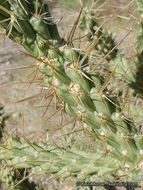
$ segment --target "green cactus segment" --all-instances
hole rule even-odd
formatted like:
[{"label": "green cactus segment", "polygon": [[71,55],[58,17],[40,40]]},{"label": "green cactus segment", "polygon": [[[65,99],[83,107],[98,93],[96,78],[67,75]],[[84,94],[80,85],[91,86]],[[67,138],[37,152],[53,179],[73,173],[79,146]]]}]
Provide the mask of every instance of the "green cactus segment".
[{"label": "green cactus segment", "polygon": [[91,96],[92,99],[96,108],[96,111],[99,113],[103,113],[104,115],[111,116],[112,112],[112,103],[108,101],[105,97],[105,95],[99,94],[96,89],[97,88],[92,88],[90,92]]},{"label": "green cactus segment", "polygon": [[[103,31],[102,32],[102,28],[99,29],[99,27],[94,17],[96,16],[93,13],[87,9],[85,9],[82,14],[82,16],[80,20],[80,26],[81,30],[83,30],[87,35],[88,40],[92,42],[95,42],[98,38],[99,40],[96,46],[95,45],[95,49],[100,55],[104,56],[110,51],[114,48],[115,44],[114,40],[113,39],[112,34],[108,31],[107,30]],[[117,53],[117,49],[115,49],[111,54],[106,57],[107,61],[108,60],[115,58]]]},{"label": "green cactus segment", "polygon": [[6,10],[10,10],[10,6],[8,2],[6,1],[0,0],[1,9],[0,7],[1,11],[1,14],[6,17],[8,17],[6,18],[10,17],[9,11]]},{"label": "green cactus segment", "polygon": [[142,150],[143,146],[143,136],[141,135],[137,135],[139,136],[135,136],[136,143],[139,150],[142,151],[142,154],[143,152],[143,150]]},{"label": "green cactus segment", "polygon": [[0,174],[0,179],[4,184],[5,182],[5,184],[7,187],[7,189],[14,190],[14,189],[18,190],[22,190],[22,188],[20,187],[14,187],[17,182],[18,182],[16,178],[16,171],[15,173],[12,169],[8,168],[1,167]]},{"label": "green cactus segment", "polygon": [[24,48],[30,52],[30,53],[36,57],[39,57],[46,56],[48,52],[49,46],[57,45],[60,41],[61,40],[56,26],[52,20],[51,17],[48,7],[48,5],[43,5],[43,4],[42,0],[26,1],[9,0],[7,1],[0,1],[0,26],[2,26],[5,30],[5,32],[11,39],[24,46]]},{"label": "green cactus segment", "polygon": [[[139,16],[138,27],[139,33],[137,39],[137,43],[136,47],[137,51],[137,60],[135,65],[131,65],[128,61],[128,60],[124,58],[120,55],[118,50],[115,48],[115,43],[113,38],[111,34],[108,30],[104,30],[101,26],[99,30],[99,26],[96,21],[95,16],[90,10],[86,9],[83,11],[82,16],[80,22],[80,29],[86,33],[88,37],[87,36],[88,41],[95,43],[97,39],[99,41],[98,42],[95,47],[95,49],[100,55],[105,56],[110,52],[110,53],[106,58],[107,62],[108,60],[107,66],[107,70],[113,71],[115,67],[116,66],[117,66],[116,70],[114,74],[117,78],[124,81],[131,87],[135,90],[135,93],[141,94],[143,91],[142,85],[143,83],[142,71],[143,71],[142,51],[143,33],[143,21],[142,17],[143,13],[143,2],[139,0],[137,0],[137,6],[138,4],[137,12]],[[111,50],[114,48],[113,52]]]},{"label": "green cactus segment", "polygon": [[5,118],[4,120],[4,112],[3,107],[4,109],[3,105],[0,104],[0,126],[2,126],[4,122]]},{"label": "green cactus segment", "polygon": [[42,35],[42,38],[47,39],[51,39],[50,33],[47,27],[43,22],[43,21],[38,18],[37,18],[33,16],[30,18],[30,23],[34,29],[36,33],[37,32],[41,37]]},{"label": "green cactus segment", "polygon": [[[49,49],[50,56],[44,59],[43,63],[40,64],[39,69],[45,76],[45,83],[48,88],[53,88],[57,96],[64,104],[63,110],[70,115],[74,117],[81,122],[85,123],[95,131],[95,135],[98,140],[103,141],[103,135],[105,139],[105,142],[109,148],[111,153],[112,154],[119,159],[125,159],[121,152],[125,150],[128,152],[128,157],[127,155],[126,160],[134,162],[131,157],[131,150],[138,151],[138,147],[135,141],[132,139],[137,132],[136,128],[133,122],[129,122],[121,112],[120,114],[119,104],[117,99],[112,96],[105,94],[104,91],[100,93],[100,87],[103,83],[103,78],[100,77],[98,73],[90,71],[85,66],[81,69],[78,68],[78,64],[80,61],[80,57],[78,53],[71,51],[65,47],[65,50],[58,50],[54,51]],[[53,62],[52,66],[48,66],[48,64]],[[119,153],[115,152],[118,148]],[[135,154],[134,159],[137,159]],[[62,54],[64,56],[61,58]],[[61,63],[59,62],[61,59]]]},{"label": "green cactus segment", "polygon": [[140,55],[138,55],[136,63],[136,75],[135,82],[131,84],[134,89],[136,89],[137,93],[143,92],[143,86],[142,88],[143,84],[143,74],[142,76],[143,70],[143,53],[142,51]]},{"label": "green cactus segment", "polygon": [[138,26],[137,30],[138,28],[138,33],[136,47],[138,53],[141,53],[143,50],[143,44],[142,46],[143,42],[143,17],[142,19],[143,13],[143,2],[140,0],[136,0],[137,6],[137,14],[139,18],[138,17],[137,28]]},{"label": "green cactus segment", "polygon": [[112,71],[115,67],[117,65],[116,73],[115,74],[117,78],[121,79],[121,78],[125,81],[127,82],[125,83],[132,84],[130,83],[135,82],[135,78],[136,74],[133,68],[127,60],[127,59],[124,58],[118,55],[116,58],[116,59],[111,60],[109,63],[110,70]]},{"label": "green cactus segment", "polygon": [[[119,177],[117,173],[121,173],[125,175],[127,166],[128,167],[128,171],[127,175],[129,180],[133,180],[136,174],[141,175],[141,169],[136,169],[136,163],[138,160],[137,155],[134,159],[134,163],[132,159],[128,162],[126,161],[127,153],[125,150],[122,155],[125,157],[124,162],[119,161],[121,160],[111,158],[109,152],[107,156],[102,156],[103,153],[99,154],[99,152],[95,153],[89,153],[75,149],[68,150],[60,149],[55,146],[48,145],[42,142],[35,144],[30,143],[23,139],[19,140],[13,138],[9,138],[1,148],[0,158],[10,166],[14,166],[16,168],[27,168],[33,174],[38,175],[49,174],[53,174],[54,177],[59,178],[64,178],[70,176],[75,176],[79,179],[83,180],[88,176],[96,175],[99,177],[110,176],[115,175],[115,177]],[[135,153],[138,155],[138,152]],[[138,157],[141,159],[141,156]]]},{"label": "green cactus segment", "polygon": [[[86,61],[81,65],[82,69],[79,68],[79,63],[83,56],[75,50],[67,48],[59,49],[48,47],[48,40],[52,40],[48,27],[38,14],[38,10],[40,10],[40,6],[42,7],[41,10],[43,14],[44,10],[41,1],[38,1],[38,5],[36,5],[36,2],[32,3],[29,1],[30,6],[28,7],[24,4],[17,3],[21,10],[19,10],[15,13],[19,20],[23,17],[24,21],[28,23],[34,32],[31,39],[24,31],[18,31],[23,33],[22,39],[22,43],[25,48],[31,53],[35,55],[36,57],[40,57],[42,62],[39,66],[39,70],[45,75],[45,80],[44,82],[47,87],[55,88],[54,89],[59,99],[65,103],[65,109],[71,116],[76,115],[76,119],[77,119],[97,129],[103,126],[104,130],[109,129],[113,132],[119,131],[120,133],[124,133],[128,134],[129,130],[131,124],[126,125],[123,119],[120,125],[116,125],[116,121],[111,120],[111,116],[116,109],[117,111],[116,107],[109,96],[105,96],[103,91],[103,94],[99,94],[97,90],[102,86],[103,82],[101,77],[97,74],[90,71],[84,66]],[[85,11],[84,19],[88,21],[91,30],[95,23],[92,23],[93,19],[92,21],[88,15],[90,13]],[[11,7],[12,0],[9,3],[9,7]],[[16,30],[19,30],[14,26],[12,27]],[[118,126],[117,129],[113,126],[115,125]],[[14,7],[9,10],[11,12]],[[97,133],[100,134],[101,130]],[[96,91],[93,93],[93,89]],[[137,132],[134,130],[134,134]],[[4,9],[1,8],[3,12]],[[17,22],[14,23],[17,24]]]},{"label": "green cactus segment", "polygon": [[27,179],[26,179],[19,184],[18,184],[20,180],[23,180],[25,176],[25,174],[28,175],[26,171],[24,169],[20,170],[22,169],[19,170],[15,168],[2,166],[0,172],[0,178],[1,182],[2,182],[6,185],[5,189],[8,190],[24,190],[22,189],[29,190],[40,190],[40,188],[35,183],[27,181],[29,180]]},{"label": "green cactus segment", "polygon": [[61,40],[56,24],[52,21],[51,17],[52,19],[48,6],[46,5],[44,5],[45,11],[47,12],[46,16],[49,17],[48,22],[48,27],[50,34],[52,38],[52,39],[56,40],[61,41]]},{"label": "green cactus segment", "polygon": [[136,0],[137,6],[137,13],[138,17],[137,22],[137,30],[138,32],[136,46],[137,55],[136,66],[136,75],[135,82],[132,83],[132,86],[135,90],[136,88],[136,93],[141,93],[141,97],[142,97],[143,89],[143,74],[142,76],[143,68],[143,2],[140,0]]},{"label": "green cactus segment", "polygon": [[73,83],[77,83],[78,85],[82,86],[82,87],[86,94],[87,93],[88,93],[90,89],[89,86],[88,82],[86,81],[82,75],[81,73],[80,75],[80,70],[76,70],[74,65],[71,63],[69,63],[65,65],[66,69],[65,71],[67,75],[71,79]]},{"label": "green cactus segment", "polygon": [[[78,65],[77,54],[73,53],[73,50],[70,51],[69,49],[64,49],[65,54],[64,54],[63,58],[61,58],[62,54],[63,50],[62,52],[58,51],[54,52],[53,50],[49,51],[51,57],[55,59],[56,59],[52,66],[55,68],[50,68],[52,67],[48,66],[48,62],[52,62],[52,59],[45,60],[44,62],[40,64],[39,68],[40,72],[41,72],[46,75],[45,83],[45,85],[47,80],[47,85],[45,86],[52,86],[52,79],[53,81],[53,85],[57,87],[56,91],[59,98],[66,103],[72,106],[76,106],[75,110],[76,108],[77,110],[77,105],[80,105],[84,111],[94,112],[95,111],[104,115],[109,116],[115,111],[116,107],[112,101],[110,97],[106,97],[103,93],[103,95],[98,93],[96,89],[97,89],[98,83],[102,84],[101,80],[97,74],[96,73],[92,74],[85,69],[85,67],[81,70],[76,68]],[[58,65],[59,60],[61,59],[61,61]],[[73,62],[67,62],[67,60],[68,60]],[[93,86],[95,87],[91,89],[92,85]],[[91,76],[91,81],[89,80],[90,78]],[[47,64],[46,66],[46,62],[47,60]],[[78,110],[79,112],[82,110]],[[60,67],[61,64],[61,69]],[[87,74],[87,79],[86,77]],[[55,80],[55,85],[54,83]],[[95,88],[95,93],[94,91]]]},{"label": "green cactus segment", "polygon": [[131,103],[127,103],[125,106],[123,111],[125,115],[129,117],[130,118],[135,118],[136,121],[142,123],[143,121],[143,116],[142,118],[143,113],[143,109],[138,107],[135,105]]},{"label": "green cactus segment", "polygon": [[28,13],[28,3],[27,5],[26,1],[23,1],[19,0],[21,1],[13,0],[8,0],[8,3],[9,1],[11,11],[14,11],[16,15],[20,18],[25,18],[25,19],[29,16]]},{"label": "green cactus segment", "polygon": [[[0,167],[1,165],[0,174],[0,181],[5,184],[5,189],[9,190],[21,190],[25,189],[32,190],[38,190],[38,186],[33,183],[31,183],[27,180],[29,179],[24,180],[23,182],[16,186],[14,185],[24,178],[26,173],[28,173],[24,170],[18,170],[15,168],[11,168],[7,165],[5,164],[4,160],[0,160]],[[0,103],[0,138],[4,137],[3,136],[2,129],[4,126],[5,117],[4,116],[3,106]],[[13,139],[13,146],[19,146],[22,144],[19,142],[15,139]]]},{"label": "green cactus segment", "polygon": [[118,131],[124,134],[135,134],[137,132],[134,125],[132,124],[134,123],[131,123],[125,119],[124,115],[121,114],[116,112],[116,113],[114,112],[111,117],[114,122],[114,123],[118,129]]},{"label": "green cactus segment", "polygon": [[4,110],[4,108],[2,104],[0,104],[0,138],[2,138],[3,134],[2,136],[2,132],[4,125],[5,121],[4,112],[3,108]]}]

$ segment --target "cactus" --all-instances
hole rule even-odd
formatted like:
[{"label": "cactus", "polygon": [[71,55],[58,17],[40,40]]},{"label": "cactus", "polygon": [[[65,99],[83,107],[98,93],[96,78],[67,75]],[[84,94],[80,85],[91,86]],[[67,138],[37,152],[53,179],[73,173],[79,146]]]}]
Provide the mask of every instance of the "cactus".
[{"label": "cactus", "polygon": [[[11,168],[5,164],[4,164],[2,160],[0,162],[1,169],[0,170],[0,181],[6,185],[7,190],[21,190],[25,189],[26,190],[38,190],[38,185],[37,185],[32,182],[31,184],[26,178],[19,186],[18,184],[15,188],[15,184],[17,183],[24,178],[24,174],[25,176],[27,172],[23,171],[25,170],[20,170],[13,168]],[[5,119],[4,115],[4,111],[3,110],[4,106],[0,104],[0,124],[1,130],[0,141],[2,142],[3,133],[4,133],[3,131]]]},{"label": "cactus", "polygon": [[143,18],[142,20],[143,12],[143,2],[139,0],[136,0],[137,4],[137,12],[138,18],[137,27],[139,32],[138,33],[136,47],[137,54],[136,67],[136,76],[135,81],[136,82],[132,83],[132,85],[135,90],[136,88],[138,93],[139,92],[143,93],[143,87],[142,89],[143,79],[142,75],[143,67],[143,62],[142,58],[143,54],[142,44],[143,38]]},{"label": "cactus", "polygon": [[[39,188],[38,185],[33,182],[29,182],[28,179],[24,178],[26,177],[24,176],[29,174],[24,170],[19,169],[11,167],[6,163],[2,160],[0,160],[0,167],[1,165],[0,174],[0,182],[4,184],[4,188],[7,190],[43,190]],[[20,185],[19,182],[19,181],[21,181]]]},{"label": "cactus", "polygon": [[[127,118],[122,112],[120,102],[116,94],[111,94],[107,87],[108,79],[106,81],[97,70],[95,71],[88,67],[90,61],[86,55],[73,48],[60,37],[56,26],[52,20],[48,7],[48,5],[44,5],[41,0],[33,1],[7,0],[9,1],[0,1],[0,24],[5,30],[6,35],[14,41],[22,45],[38,62],[37,66],[44,77],[44,84],[61,100],[60,109],[82,123],[87,124],[88,132],[97,140],[97,144],[102,144],[104,151],[87,154],[79,150],[70,150],[58,149],[55,147],[49,148],[49,146],[43,143],[36,145],[22,140],[18,140],[11,138],[6,141],[4,145],[1,145],[1,150],[0,158],[6,162],[10,166],[14,166],[17,168],[28,168],[33,175],[42,174],[53,174],[55,178],[62,177],[75,176],[81,179],[87,178],[94,174],[99,177],[104,176],[110,179],[119,178],[122,176],[126,176],[128,180],[137,180],[136,176],[141,174],[142,170],[143,140],[143,136],[138,134],[138,130],[133,121]],[[93,45],[98,38],[100,38],[100,43],[102,47],[97,46],[97,50],[101,52],[101,48],[104,48],[103,55],[110,52],[114,45],[111,35],[107,32],[103,38],[100,31],[95,39],[94,34],[97,29],[96,22],[86,16],[91,13],[87,11],[83,13],[82,20],[83,24],[79,26],[84,30],[90,29],[88,37],[90,41],[93,36]],[[114,50],[109,56],[106,56],[107,61],[111,60],[110,62],[112,67],[112,61],[119,59],[122,63],[118,69],[117,67],[117,72],[123,74],[123,69],[127,69],[128,65],[122,57],[116,55],[118,50]],[[129,83],[135,79],[132,70],[128,70],[125,79]]]},{"label": "cactus", "polygon": [[37,57],[39,57],[46,56],[48,47],[53,45],[58,45],[57,42],[61,40],[58,33],[56,25],[53,22],[50,15],[48,10],[48,6],[44,5],[44,7],[42,1],[27,1],[29,2],[12,0],[6,1],[1,0],[0,3],[0,11],[1,9],[0,18],[0,24],[5,30],[5,34],[9,37],[14,41],[21,44],[23,47],[33,55]]},{"label": "cactus", "polygon": [[4,111],[3,110],[4,108],[2,104],[0,104],[0,140],[2,138],[3,134],[3,130],[5,122]]},{"label": "cactus", "polygon": [[[31,184],[26,178],[24,181],[24,175],[26,175],[24,174],[29,175],[25,173],[27,172],[23,172],[26,170],[15,169],[15,170],[14,172],[14,168],[9,166],[10,167],[5,167],[3,162],[3,164],[1,164],[0,176],[2,182],[6,185],[5,190],[7,187],[7,190],[40,190],[37,185],[36,185],[32,182]],[[20,182],[22,179],[22,181],[19,185],[19,180]]]},{"label": "cactus", "polygon": [[94,49],[101,55],[106,58],[107,62],[107,70],[113,71],[116,65],[118,67],[117,68],[114,74],[118,79],[122,79],[131,87],[135,90],[135,94],[139,93],[142,98],[142,81],[143,83],[142,74],[142,54],[143,54],[141,50],[142,40],[142,20],[143,6],[142,1],[137,1],[138,5],[138,7],[137,12],[140,18],[138,22],[138,27],[139,31],[136,48],[137,50],[137,60],[135,64],[135,66],[131,66],[128,60],[120,55],[119,50],[116,48],[114,40],[112,35],[110,31],[109,30],[105,30],[101,27],[99,26],[97,22],[94,14],[89,9],[85,9],[83,12],[82,17],[80,21],[80,27],[82,31],[84,31],[87,36],[87,39],[91,42],[96,42],[98,39],[98,42],[95,47]]},{"label": "cactus", "polygon": [[3,105],[0,104],[0,126],[2,130],[4,124],[5,118],[4,116]]},{"label": "cactus", "polygon": [[142,52],[142,48],[143,38],[142,39],[143,33],[143,24],[142,20],[143,12],[143,2],[140,0],[136,0],[137,6],[137,17],[138,15],[137,25],[138,29],[137,27],[138,31],[138,33],[136,46],[137,52],[140,54]]},{"label": "cactus", "polygon": [[[87,8],[85,8],[82,13],[82,16],[80,20],[80,29],[85,32],[86,36],[87,34],[87,39],[91,42],[95,42],[99,39],[98,43],[94,46],[95,49],[99,54],[100,55],[104,56],[110,52],[115,46],[115,44],[114,40],[112,36],[112,33],[108,30],[103,30],[101,26],[100,28],[99,26],[95,18],[95,17],[94,13]],[[118,50],[116,49],[110,53],[106,58],[108,60],[114,59],[116,57]]]},{"label": "cactus", "polygon": [[52,174],[54,178],[64,178],[70,176],[74,176],[81,180],[87,179],[94,175],[103,178],[106,176],[106,178],[111,180],[118,179],[138,180],[138,176],[142,174],[142,170],[141,166],[142,164],[142,160],[133,164],[132,160],[137,161],[135,158],[131,158],[127,165],[126,158],[126,153],[124,153],[124,160],[122,163],[120,159],[114,159],[110,154],[104,155],[104,152],[91,152],[87,152],[76,149],[71,148],[70,150],[67,150],[50,145],[43,142],[39,142],[38,144],[34,144],[24,139],[19,139],[9,138],[4,145],[1,145],[1,150],[0,159],[1,159],[10,166],[14,166],[21,169],[26,167],[32,175]]}]

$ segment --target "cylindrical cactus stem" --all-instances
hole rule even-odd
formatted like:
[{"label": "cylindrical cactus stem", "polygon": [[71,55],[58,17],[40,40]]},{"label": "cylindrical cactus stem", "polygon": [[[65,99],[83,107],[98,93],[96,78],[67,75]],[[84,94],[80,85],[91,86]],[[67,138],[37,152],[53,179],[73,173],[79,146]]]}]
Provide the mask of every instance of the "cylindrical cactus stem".
[{"label": "cylindrical cactus stem", "polygon": [[0,178],[1,182],[5,184],[7,187],[6,186],[7,190],[9,188],[11,190],[15,190],[13,189],[19,190],[22,188],[18,187],[14,187],[17,182],[16,177],[16,172],[14,172],[12,168],[5,167],[5,168],[1,166],[0,174]]},{"label": "cylindrical cactus stem", "polygon": [[8,2],[10,6],[10,10],[15,12],[15,14],[20,18],[18,19],[23,18],[21,19],[25,18],[25,19],[29,17],[28,10],[29,12],[28,5],[26,2],[27,1],[22,1],[12,0],[8,0]]},{"label": "cylindrical cactus stem", "polygon": [[3,134],[2,136],[4,125],[5,125],[5,121],[4,110],[3,111],[4,108],[2,104],[0,104],[0,138],[2,138]]},{"label": "cylindrical cactus stem", "polygon": [[143,78],[142,74],[143,70],[143,57],[142,59],[143,55],[143,2],[140,0],[136,0],[137,6],[137,13],[138,17],[137,22],[137,27],[138,31],[137,38],[136,47],[137,55],[137,59],[135,63],[136,63],[136,71],[135,69],[136,75],[135,82],[132,83],[132,87],[137,91],[134,92],[139,93],[141,93],[141,97],[142,97],[143,89],[142,84],[143,86]]},{"label": "cylindrical cactus stem", "polygon": [[[54,53],[56,54],[51,57],[55,59],[52,65],[48,65],[49,62],[52,63],[50,56],[44,59],[43,63],[40,64],[39,68],[42,73],[45,74],[46,78],[45,82],[49,88],[53,88],[58,98],[63,101],[64,105],[63,110],[70,115],[74,117],[78,120],[85,123],[91,127],[96,130],[95,136],[101,141],[102,139],[101,137],[103,132],[105,134],[106,144],[111,148],[111,152],[115,152],[116,147],[115,144],[121,144],[122,146],[121,151],[126,150],[130,152],[131,149],[138,149],[135,142],[131,140],[137,132],[137,130],[133,122],[129,122],[121,112],[120,107],[118,100],[107,94],[103,90],[102,94],[99,89],[101,88],[100,86],[103,82],[99,75],[88,71],[88,68],[84,67],[84,62],[83,65],[84,69],[79,69],[78,65],[81,59],[79,54],[71,49],[67,49],[67,51],[65,47],[64,51],[58,50]],[[122,136],[131,137],[126,139]],[[61,63],[59,62],[62,55]]]},{"label": "cylindrical cactus stem", "polygon": [[[91,10],[86,9],[83,11],[82,16],[80,22],[80,28],[87,34],[89,42],[93,42],[99,39],[99,40],[95,48],[98,52],[100,54],[105,57],[108,62],[107,66],[107,70],[111,71],[117,66],[116,70],[114,74],[117,78],[124,80],[127,84],[135,90],[135,94],[137,93],[142,96],[143,88],[142,89],[143,80],[142,76],[143,66],[142,56],[143,48],[142,42],[143,42],[143,13],[143,5],[142,1],[138,0],[137,1],[137,14],[139,15],[138,24],[138,28],[139,32],[138,34],[136,46],[137,52],[137,60],[135,64],[135,65],[130,66],[132,65],[124,58],[120,55],[118,49],[113,47],[115,47],[115,43],[113,38],[111,34],[108,30],[103,30],[101,26],[99,30],[99,26],[95,18],[94,19],[94,15]],[[111,52],[107,57],[106,55],[111,51]],[[111,50],[114,48],[113,52]]]},{"label": "cylindrical cactus stem", "polygon": [[[26,173],[24,169],[20,170],[16,169],[17,168],[12,168],[5,164],[6,163],[2,161],[4,160],[0,160],[0,168],[1,166],[0,175],[0,181],[5,184],[5,189],[9,190],[24,190],[22,189],[29,190],[39,190],[36,187],[37,185],[32,182],[31,184],[28,180],[27,178],[18,185],[16,185],[21,179],[22,181],[25,176],[24,176]],[[2,130],[3,130],[5,118],[4,116],[3,105],[0,104],[0,138],[2,138],[3,134]],[[17,142],[19,141],[13,141],[14,145],[19,145],[21,144]]]},{"label": "cylindrical cactus stem", "polygon": [[[27,178],[26,179],[25,176],[26,178],[26,174],[28,177],[28,174],[25,169],[26,168],[22,169],[19,169],[11,167],[6,166],[6,163],[4,166],[4,162],[1,164],[0,177],[1,182],[5,184],[5,189],[8,190],[40,190],[40,188],[33,182],[29,182]],[[25,179],[24,181],[24,177]],[[21,180],[21,184],[20,182]]]},{"label": "cylindrical cactus stem", "polygon": [[[40,44],[36,41],[33,42],[23,30],[24,38],[24,47],[31,52],[33,51],[34,55],[38,57],[40,56],[41,60],[42,63],[39,67],[40,71],[46,75],[46,84],[47,77],[51,76],[48,80],[48,86],[55,87],[55,91],[57,96],[66,104],[65,111],[68,107],[68,114],[70,111],[73,115],[73,111],[77,114],[77,119],[96,127],[103,126],[104,129],[108,127],[113,133],[117,131],[126,135],[129,130],[133,131],[132,135],[136,133],[136,129],[133,125],[129,124],[129,127],[126,123],[126,120],[123,118],[119,125],[117,125],[121,127],[116,127],[117,120],[112,119],[110,116],[115,112],[117,112],[116,105],[118,101],[114,103],[110,97],[110,95],[105,95],[104,92],[102,94],[98,92],[99,87],[98,85],[102,84],[101,78],[97,74],[96,76],[86,70],[85,65],[86,60],[82,65],[83,69],[77,68],[79,67],[79,63],[82,57],[78,52],[70,48],[65,48],[62,50],[57,50],[50,48],[41,48],[42,42]],[[18,4],[23,11],[19,13],[19,10],[16,14],[17,18],[18,16],[23,17],[27,23],[31,23],[31,27],[33,28],[34,32],[37,37],[39,36],[44,39],[51,38],[47,25],[36,17],[35,17],[29,12],[25,11],[23,5]],[[87,17],[90,26],[94,27],[91,20]],[[34,7],[30,9],[33,11],[36,8]],[[90,116],[95,119],[91,120],[90,121]],[[29,14],[28,19],[26,17],[27,13]],[[46,54],[46,58],[41,58],[42,57]],[[11,5],[11,0],[8,4]],[[37,15],[37,10],[35,14]],[[54,61],[52,60],[54,57]],[[51,62],[51,64],[48,63]]]},{"label": "cylindrical cactus stem", "polygon": [[[54,67],[52,73],[50,65],[49,67],[47,62],[51,62],[49,57],[49,59],[40,65],[40,71],[46,75],[46,81],[48,78],[48,86],[52,88],[54,84],[54,89],[56,94],[58,98],[64,102],[64,111],[78,120],[85,123],[94,129],[95,129],[95,135],[98,140],[102,141],[103,136],[108,147],[110,151],[116,158],[120,159],[124,159],[124,155],[120,154],[125,150],[127,153],[126,159],[131,160],[131,150],[139,150],[134,140],[134,136],[137,132],[136,128],[133,122],[129,122],[125,117],[120,111],[119,104],[117,98],[113,100],[112,96],[105,94],[103,90],[102,94],[99,89],[99,88],[102,83],[101,79],[98,74],[94,73],[88,71],[88,68],[84,67],[83,69],[77,69],[78,64],[80,61],[80,57],[78,54],[78,61],[76,51],[75,54],[71,48],[63,51],[57,50],[56,54],[57,58],[53,64]],[[62,55],[64,56],[61,60],[61,69],[59,64],[58,63]],[[52,78],[57,83],[52,83]],[[115,150],[118,148],[119,149],[119,153]],[[121,147],[117,146],[121,144]],[[134,157],[136,160],[136,155]]]},{"label": "cylindrical cactus stem", "polygon": [[143,2],[140,0],[136,0],[137,6],[137,12],[138,18],[137,22],[138,32],[137,40],[136,47],[138,54],[142,53],[143,49]]},{"label": "cylindrical cactus stem", "polygon": [[[55,146],[48,145],[42,142],[37,144],[33,144],[24,139],[18,140],[20,139],[9,138],[5,143],[5,144],[1,146],[1,150],[0,159],[2,159],[4,164],[6,162],[9,166],[17,168],[28,168],[30,173],[34,175],[51,174],[56,178],[63,178],[71,176],[74,176],[81,180],[85,179],[90,176],[95,175],[101,178],[105,176],[111,177],[114,173],[114,178],[119,178],[121,173],[128,176],[129,181],[134,179],[136,174],[141,175],[141,168],[136,169],[136,161],[138,161],[138,157],[134,158],[134,162],[132,162],[132,159],[128,161],[126,158],[127,152],[123,151],[124,160],[114,159],[110,153],[104,156],[103,157],[103,152],[98,152],[93,153],[93,152],[90,153],[75,149],[67,150],[62,149]],[[128,166],[128,172],[126,173],[127,164]],[[135,153],[138,154],[138,152]]]},{"label": "cylindrical cactus stem", "polygon": [[[80,21],[80,26],[81,30],[83,30],[87,35],[88,40],[92,42],[96,41],[98,38],[99,40],[96,46],[95,45],[95,49],[100,55],[104,56],[114,48],[115,44],[114,40],[112,36],[112,33],[107,30],[104,30],[103,32],[102,26],[99,30],[99,26],[97,22],[96,23],[95,15],[89,10],[85,8],[82,13],[82,15]],[[111,52],[111,54],[106,57],[107,60],[111,60],[111,59],[115,58],[118,50],[116,48],[115,50]]]},{"label": "cylindrical cactus stem", "polygon": [[53,22],[48,8],[48,5],[44,5],[42,0],[34,1],[25,1],[9,0],[7,1],[0,1],[0,26],[2,26],[5,30],[8,37],[24,46],[24,48],[28,50],[30,53],[36,57],[39,57],[46,56],[49,48],[49,46],[57,45],[61,43],[62,41],[59,35],[56,24]]},{"label": "cylindrical cactus stem", "polygon": [[116,58],[110,61],[108,65],[110,70],[112,71],[115,67],[117,64],[117,68],[115,72],[115,76],[119,79],[123,78],[121,79],[124,80],[130,87],[132,83],[135,82],[136,75],[135,70],[133,67],[133,65],[131,66],[128,60],[125,58],[119,55],[117,56],[116,57]]},{"label": "cylindrical cactus stem", "polygon": [[55,40],[61,41],[61,39],[58,31],[57,26],[52,20],[52,19],[49,9],[47,5],[44,5],[45,10],[47,13],[47,17],[51,18],[47,21],[48,23],[48,28],[50,32],[52,39]]},{"label": "cylindrical cactus stem", "polygon": [[[116,45],[112,36],[111,32],[110,32],[107,30],[103,30],[103,28],[101,26],[99,30],[99,26],[96,20],[95,16],[90,10],[86,9],[85,9],[82,14],[82,16],[80,22],[80,27],[84,32],[88,34],[88,40],[92,42],[95,40],[96,41],[99,37],[99,40],[96,46],[95,45],[95,50],[98,50],[98,53],[102,55],[102,56],[106,56],[115,46]],[[118,50],[116,47],[106,58],[108,62],[109,60],[109,64],[108,65],[111,71],[112,71],[116,64],[117,65],[118,63],[118,66],[114,74],[121,78],[121,75],[122,77],[125,73],[124,80],[128,83],[130,83],[135,81],[134,71],[130,66],[126,59],[121,57],[122,56],[118,55]]]},{"label": "cylindrical cactus stem", "polygon": [[3,111],[4,108],[2,104],[0,104],[0,126],[3,125],[5,119],[4,116],[4,109]]}]

